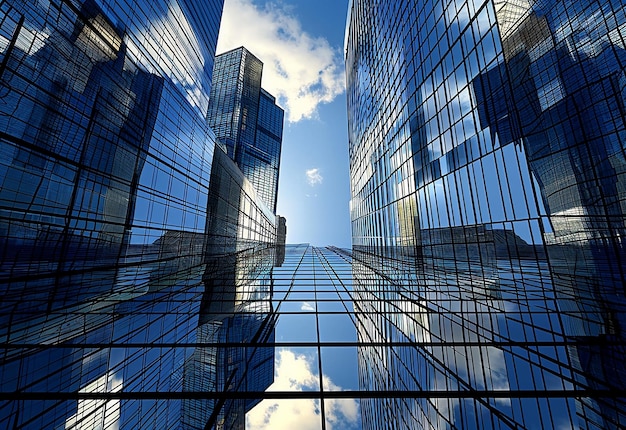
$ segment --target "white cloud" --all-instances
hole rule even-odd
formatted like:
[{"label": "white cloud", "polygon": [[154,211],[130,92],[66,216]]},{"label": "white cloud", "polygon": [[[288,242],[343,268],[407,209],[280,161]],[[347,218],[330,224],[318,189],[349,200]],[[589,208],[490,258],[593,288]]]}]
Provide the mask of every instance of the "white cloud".
[{"label": "white cloud", "polygon": [[314,168],[312,169],[306,170],[305,174],[306,174],[308,185],[313,186],[323,183],[323,178],[318,168]]},{"label": "white cloud", "polygon": [[[289,430],[293,429],[308,430],[321,430],[320,401],[315,399],[294,400],[289,398],[281,400],[264,400],[246,415],[246,428],[258,430]],[[275,377],[274,383],[269,387],[268,391],[299,391],[312,390],[319,391],[320,377],[312,371],[314,367],[313,360],[303,355],[296,355],[293,351],[281,350],[277,354]],[[359,406],[357,401],[353,399],[329,399],[324,402],[328,430],[351,428],[357,423],[359,414]],[[342,389],[333,383],[328,377],[324,376],[324,389],[337,391]]]},{"label": "white cloud", "polygon": [[304,311],[313,311],[315,310],[313,306],[309,303],[307,302],[303,302],[301,306],[301,310]]},{"label": "white cloud", "polygon": [[305,32],[298,19],[291,14],[287,7],[272,2],[261,8],[250,0],[226,0],[218,42],[217,53],[244,46],[264,63],[262,86],[277,98],[279,104],[285,108],[287,120],[293,122],[314,117],[319,104],[332,102],[334,98],[345,91],[345,83],[341,50],[337,48],[333,48],[325,38],[315,37]]}]

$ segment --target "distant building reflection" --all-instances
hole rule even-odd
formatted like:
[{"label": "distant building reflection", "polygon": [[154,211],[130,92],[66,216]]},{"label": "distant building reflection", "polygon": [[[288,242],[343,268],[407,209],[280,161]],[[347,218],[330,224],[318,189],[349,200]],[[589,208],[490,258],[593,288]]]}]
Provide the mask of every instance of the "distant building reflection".
[{"label": "distant building reflection", "polygon": [[431,3],[355,0],[350,2],[345,44],[352,201],[353,263],[360,342],[375,342],[376,348],[362,344],[359,360],[362,388],[379,396],[361,402],[366,428],[623,428],[625,423],[624,373],[625,275],[626,129],[624,24],[626,7],[623,1],[504,0]]},{"label": "distant building reflection", "polygon": [[[576,41],[574,35],[564,35],[564,40],[555,43],[552,36],[563,23],[560,8],[546,2],[527,12],[526,16],[503,34],[504,61],[478,76],[473,85],[478,102],[481,125],[489,128],[494,142],[523,144],[547,216],[544,234],[550,271],[553,277],[566,336],[582,342],[570,348],[572,361],[579,367],[578,383],[595,389],[620,388],[626,381],[626,372],[620,363],[625,352],[626,302],[624,291],[626,244],[625,210],[624,206],[626,167],[623,144],[626,123],[624,94],[626,50],[597,34],[586,47]],[[582,399],[582,403],[614,422],[618,420],[614,406],[601,400]],[[593,19],[591,9],[580,12],[579,19]]]}]

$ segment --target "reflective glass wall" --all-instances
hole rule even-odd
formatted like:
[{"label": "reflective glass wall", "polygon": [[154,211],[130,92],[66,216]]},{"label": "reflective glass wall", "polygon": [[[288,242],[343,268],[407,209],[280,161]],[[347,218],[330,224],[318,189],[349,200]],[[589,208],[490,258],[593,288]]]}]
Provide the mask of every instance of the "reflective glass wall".
[{"label": "reflective glass wall", "polygon": [[[255,404],[216,403],[216,392],[267,386],[273,377],[273,355],[232,347],[237,339],[255,337],[272,342],[272,327],[264,316],[270,308],[271,269],[275,263],[276,217],[236,166],[215,144],[215,136],[206,123],[214,53],[223,2],[108,2],[90,1],[4,2],[0,6],[0,255],[0,427],[20,429],[63,428],[179,428],[182,424],[203,429],[208,421],[227,429],[239,427],[223,417],[240,417]],[[255,372],[232,371],[231,355],[239,362],[254,363]],[[214,357],[201,361],[202,381],[215,381],[216,385],[198,390],[198,356]],[[218,315],[209,316],[217,305],[206,304],[216,295],[221,298]],[[211,351],[215,342],[231,344],[231,350]],[[198,393],[211,402],[198,407]]]},{"label": "reflective glass wall", "polygon": [[399,421],[425,427],[619,428],[624,425],[624,345],[625,275],[624,213],[626,209],[625,36],[626,9],[622,2],[484,1],[356,1],[351,2],[346,38],[352,200],[351,205],[355,260],[372,262],[355,271],[355,280],[372,299],[372,309],[380,312],[358,331],[372,340],[414,342],[414,347],[367,351],[360,357],[365,388],[447,391],[438,399],[373,401],[362,411],[370,428],[390,428]]},{"label": "reflective glass wall", "polygon": [[[318,248],[303,244],[286,246],[284,260],[281,267],[274,267],[272,274],[272,308],[275,320],[273,351],[275,348],[274,381],[265,392],[242,392],[236,394],[241,397],[263,399],[246,415],[246,429],[267,430],[280,428],[333,429],[355,430],[362,428],[359,409],[360,397],[370,394],[359,390],[359,370],[357,364],[357,340],[351,258],[351,251],[334,248]],[[259,348],[265,345],[251,343]]]}]

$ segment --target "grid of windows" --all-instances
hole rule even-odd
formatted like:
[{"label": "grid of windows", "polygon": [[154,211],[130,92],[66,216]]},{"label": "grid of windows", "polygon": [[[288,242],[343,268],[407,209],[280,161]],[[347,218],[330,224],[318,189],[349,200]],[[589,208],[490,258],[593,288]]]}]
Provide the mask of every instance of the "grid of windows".
[{"label": "grid of windows", "polygon": [[[205,121],[222,2],[157,1],[148,3],[53,0],[49,2],[3,2],[0,6],[0,228],[0,427],[20,429],[63,428],[179,428],[185,422],[203,429],[207,420],[224,421],[226,416],[242,416],[254,403],[200,405],[183,399],[185,392],[196,392],[197,380],[216,381],[207,391],[232,390],[229,382],[263,389],[271,382],[273,355],[240,350],[231,344],[257,333],[264,342],[272,336],[271,326],[264,323],[276,237],[276,218],[232,161],[215,147],[215,135]],[[248,313],[244,315],[205,317],[207,293],[220,289]],[[220,369],[233,369],[227,354],[257,370],[248,374],[237,371],[225,381]],[[196,345],[210,342],[231,343],[230,350],[203,350]],[[195,366],[198,354],[217,360],[212,367]]]},{"label": "grid of windows", "polygon": [[248,158],[246,171],[246,175],[255,178],[252,182],[258,186],[257,190],[264,200],[269,204],[275,213],[277,204],[278,185],[284,116],[284,110],[277,106],[274,97],[261,88],[259,110],[256,129],[255,144],[254,148],[249,148]]},{"label": "grid of windows", "polygon": [[[623,388],[626,378],[620,358],[626,350],[623,334],[626,300],[624,292],[626,186],[624,68],[626,10],[622,2],[486,1],[382,1],[352,0],[346,34],[353,238],[354,250],[369,256],[384,273],[388,258],[397,258],[411,280],[394,270],[372,297],[372,309],[380,313],[363,327],[371,341],[442,340],[444,348],[371,350],[359,358],[366,388],[401,386],[419,390],[451,390],[449,400],[371,400],[363,410],[368,428],[464,427],[493,428],[624,427]],[[453,396],[456,390],[488,391],[469,400]],[[605,394],[572,396],[567,389],[601,391]],[[422,315],[416,319],[400,310],[408,306]],[[481,345],[505,340],[516,346]],[[527,391],[527,399],[514,398],[518,390]],[[391,303],[375,302],[388,294]]]},{"label": "grid of windows", "polygon": [[219,142],[225,146],[227,154],[234,160],[271,210],[276,211],[278,185],[284,114],[283,109],[276,105],[276,98],[261,88],[262,62],[244,48],[241,47],[216,56],[213,74],[214,80],[207,118],[208,124],[214,129]]}]

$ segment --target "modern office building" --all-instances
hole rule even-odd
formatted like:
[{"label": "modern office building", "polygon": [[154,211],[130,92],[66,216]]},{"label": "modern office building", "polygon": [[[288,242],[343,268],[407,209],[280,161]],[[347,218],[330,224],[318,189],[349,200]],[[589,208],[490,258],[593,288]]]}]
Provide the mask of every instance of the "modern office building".
[{"label": "modern office building", "polygon": [[295,428],[356,430],[362,428],[359,410],[360,398],[370,394],[359,389],[359,369],[357,355],[356,315],[353,300],[357,298],[353,290],[351,256],[350,251],[336,248],[318,248],[303,244],[286,246],[283,265],[273,269],[273,284],[272,305],[275,322],[274,342],[271,346],[275,351],[275,382],[266,392],[238,393],[243,396],[258,397],[265,399],[246,416],[247,429]]},{"label": "modern office building", "polygon": [[[216,43],[223,1],[200,2],[186,1],[122,2],[53,0],[48,2],[4,1],[0,8],[0,285],[0,429],[182,428],[183,424],[203,428],[211,421],[221,428],[238,428],[229,421],[254,405],[229,402],[221,393],[251,387],[262,391],[273,379],[273,353],[237,347],[238,341],[251,337],[272,343],[273,326],[266,316],[270,310],[271,272],[276,259],[277,218],[234,163],[223,152],[206,121]],[[236,363],[246,362],[254,372],[233,369]],[[198,383],[216,382],[205,391]],[[206,303],[217,294],[220,305]],[[211,349],[217,344],[227,345],[218,351]]]},{"label": "modern office building", "polygon": [[386,344],[380,348],[364,349],[359,357],[362,388],[381,395],[361,402],[365,428],[621,428],[626,426],[625,316],[626,106],[626,26],[626,7],[623,2],[569,1],[412,2],[355,0],[350,3],[346,35],[346,58],[351,172],[354,281],[366,307],[356,310],[360,341]]},{"label": "modern office building", "polygon": [[216,56],[213,72],[213,85],[209,102],[207,121],[215,132],[218,142],[226,148],[226,152],[236,163],[270,208],[275,212],[276,208],[284,113],[283,109],[276,105],[276,99],[261,87],[263,63],[245,48],[241,47]]}]

